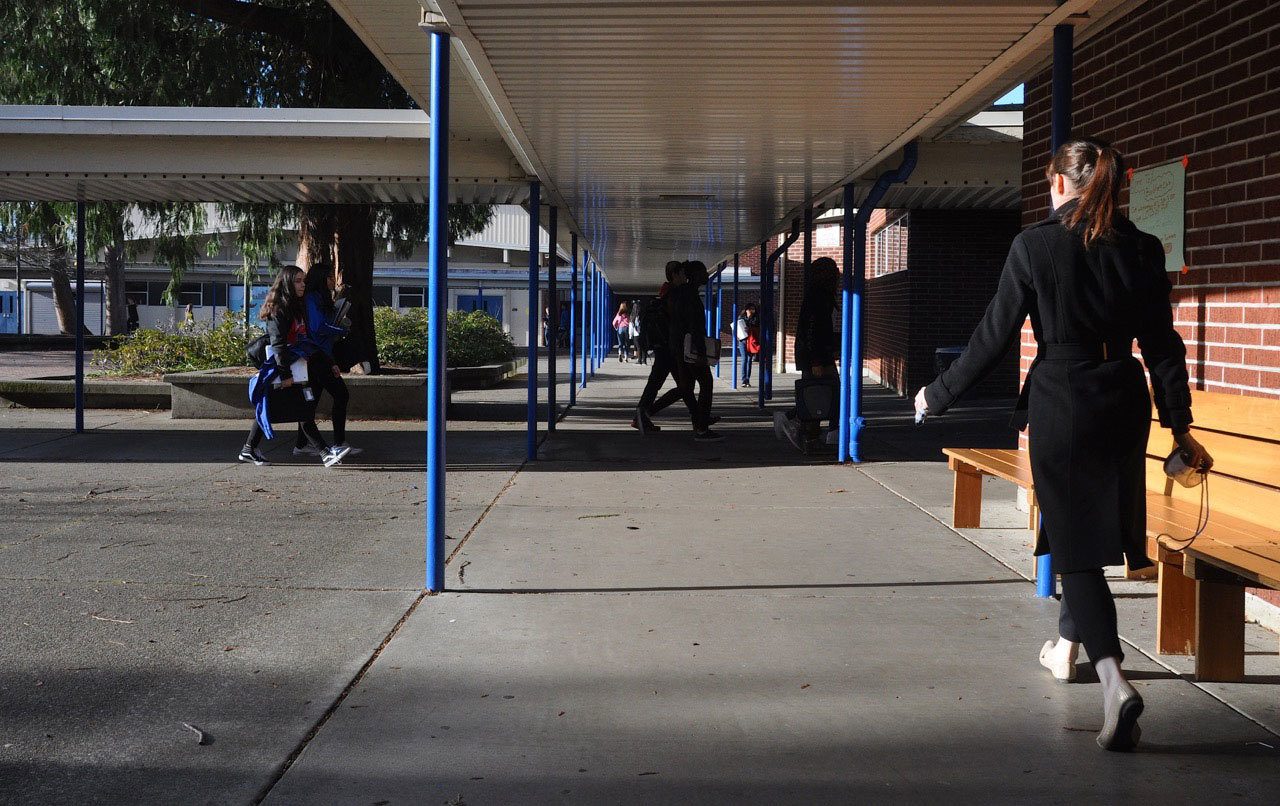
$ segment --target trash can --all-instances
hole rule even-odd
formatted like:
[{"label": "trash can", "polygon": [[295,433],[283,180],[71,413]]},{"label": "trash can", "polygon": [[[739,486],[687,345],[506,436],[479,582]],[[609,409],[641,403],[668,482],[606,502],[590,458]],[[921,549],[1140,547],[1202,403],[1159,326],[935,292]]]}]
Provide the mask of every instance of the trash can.
[{"label": "trash can", "polygon": [[935,350],[935,375],[943,372],[958,358],[964,350],[964,347],[940,347]]}]

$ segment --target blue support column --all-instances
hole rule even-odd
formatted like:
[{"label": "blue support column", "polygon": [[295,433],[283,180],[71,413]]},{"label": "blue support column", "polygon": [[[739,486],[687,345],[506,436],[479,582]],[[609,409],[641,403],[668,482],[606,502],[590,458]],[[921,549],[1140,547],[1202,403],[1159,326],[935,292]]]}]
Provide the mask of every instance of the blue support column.
[{"label": "blue support column", "polygon": [[739,254],[735,252],[733,263],[734,270],[732,292],[732,317],[730,325],[732,340],[732,347],[731,352],[733,365],[732,374],[732,388],[737,390],[739,381],[739,359],[738,355],[739,343],[737,336],[737,321],[739,314],[739,269],[740,265]]},{"label": "blue support column", "polygon": [[[1053,59],[1051,79],[1051,155],[1071,137],[1072,121],[1073,85],[1072,78],[1074,57],[1073,50],[1074,28],[1068,24],[1061,24],[1054,27],[1053,48]],[[1035,597],[1040,598],[1053,598],[1056,593],[1056,579],[1050,554],[1044,554],[1036,558],[1036,586]],[[1038,529],[1043,527],[1041,518]]]},{"label": "blue support column", "polygon": [[547,388],[548,410],[548,433],[554,432],[558,413],[556,396],[557,372],[557,357],[559,333],[559,321],[558,280],[557,276],[558,260],[556,241],[558,229],[558,208],[552,205],[549,210],[548,284],[548,352],[548,375]]},{"label": "blue support column", "polygon": [[860,436],[865,424],[862,415],[863,373],[863,316],[866,263],[866,242],[868,222],[871,214],[892,183],[906,181],[914,170],[918,156],[918,141],[912,141],[904,147],[902,161],[897,169],[884,172],[880,175],[854,216],[853,233],[853,260],[854,266],[852,280],[850,369],[852,373],[850,397],[848,461],[861,462],[860,447]]},{"label": "blue support column", "polygon": [[590,280],[591,274],[588,254],[585,249],[582,254],[582,298],[580,318],[580,348],[582,363],[582,375],[581,384],[582,388],[586,388],[588,376],[593,374],[590,367],[590,359],[591,337],[589,313],[591,307],[590,300]]},{"label": "blue support column", "polygon": [[85,400],[84,380],[85,278],[85,203],[79,200],[76,207],[76,269],[77,275],[76,296],[75,367],[75,433],[83,433]]},{"label": "blue support column", "polygon": [[853,309],[854,305],[853,266],[854,186],[851,182],[843,187],[843,219],[842,223],[843,247],[842,264],[843,276],[841,300],[841,348],[838,453],[838,462],[842,464],[849,459],[853,378],[854,372],[862,369],[853,365]]},{"label": "blue support column", "polygon": [[[714,329],[713,336],[718,339],[721,335],[723,331],[722,313],[723,299],[723,263],[716,276],[715,305]],[[717,360],[715,371],[715,377],[719,378],[721,374],[721,361]]]},{"label": "blue support column", "polygon": [[773,272],[776,261],[799,239],[801,219],[793,219],[791,230],[781,245],[770,254],[764,264],[762,280],[761,331],[761,344],[759,382],[759,406],[763,408],[766,400],[772,400],[772,382],[774,350],[776,345],[776,316],[774,310],[774,291]]},{"label": "blue support column", "polygon": [[538,429],[537,406],[538,391],[537,380],[539,330],[540,326],[539,286],[540,232],[540,183],[535,181],[530,183],[529,211],[528,284],[527,307],[528,311],[527,386],[527,435],[526,458],[531,461],[537,458],[537,433]]},{"label": "blue support column", "polygon": [[428,279],[427,398],[426,428],[427,445],[425,585],[430,592],[443,592],[445,575],[446,479],[446,340],[448,227],[447,218],[449,173],[448,162],[450,35],[442,30],[429,33],[431,41],[431,92],[430,99]]},{"label": "blue support column", "polygon": [[571,233],[571,263],[568,348],[570,359],[569,392],[570,396],[570,407],[575,406],[578,386],[577,369],[578,351],[576,345],[577,330],[575,326],[578,300],[578,239],[576,233]]}]

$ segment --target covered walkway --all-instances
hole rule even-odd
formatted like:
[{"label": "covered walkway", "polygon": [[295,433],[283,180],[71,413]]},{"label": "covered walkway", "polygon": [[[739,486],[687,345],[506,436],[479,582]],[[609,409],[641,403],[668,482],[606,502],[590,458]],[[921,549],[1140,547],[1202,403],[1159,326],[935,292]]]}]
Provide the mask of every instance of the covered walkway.
[{"label": "covered walkway", "polygon": [[[1273,635],[1251,631],[1246,684],[1194,685],[1175,659],[1154,660],[1151,583],[1117,583],[1130,666],[1148,704],[1143,748],[1129,757],[1097,752],[1096,686],[1055,684],[1034,661],[1040,642],[1056,628],[1056,603],[1032,599],[1025,521],[1006,486],[991,486],[985,530],[949,529],[949,473],[936,459],[940,432],[910,427],[906,403],[868,391],[876,463],[850,469],[808,459],[776,442],[749,394],[718,389],[725,443],[694,444],[678,407],[659,420],[663,432],[643,438],[626,426],[643,368],[610,362],[602,368],[534,463],[523,463],[522,423],[450,424],[447,594],[422,596],[420,578],[422,440],[416,424],[356,423],[352,439],[367,447],[365,456],[321,477],[311,462],[293,464],[281,439],[271,469],[236,465],[227,460],[242,423],[171,421],[160,415],[93,414],[85,437],[37,429],[40,411],[0,411],[6,495],[19,497],[0,559],[19,621],[6,629],[5,789],[36,801],[129,800],[294,803],[515,803],[972,802],[1209,801],[1268,802],[1280,783],[1280,717],[1274,694],[1280,671]],[[1003,439],[1003,405],[956,412],[971,439]],[[283,498],[318,514],[309,528],[248,529],[280,516]],[[219,516],[233,501],[243,525]],[[123,460],[130,477],[108,485]],[[208,732],[204,746],[182,722]]]}]

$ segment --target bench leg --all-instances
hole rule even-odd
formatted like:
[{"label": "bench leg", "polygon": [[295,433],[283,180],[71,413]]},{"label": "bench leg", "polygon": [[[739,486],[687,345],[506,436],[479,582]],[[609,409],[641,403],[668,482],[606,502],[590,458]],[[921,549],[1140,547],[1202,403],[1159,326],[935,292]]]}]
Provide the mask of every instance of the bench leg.
[{"label": "bench leg", "polygon": [[1039,510],[1035,495],[1034,488],[1028,490],[1028,529],[1034,533],[1038,532],[1039,522]]},{"label": "bench leg", "polygon": [[1158,562],[1158,581],[1157,652],[1161,654],[1178,655],[1194,655],[1196,650],[1196,582],[1183,574],[1180,558],[1178,562]]},{"label": "bench leg", "polygon": [[1245,590],[1241,585],[1200,580],[1196,582],[1196,681],[1238,682],[1244,679],[1244,648]]},{"label": "bench leg", "polygon": [[983,477],[981,473],[966,465],[959,465],[954,468],[953,511],[953,528],[980,528]]}]

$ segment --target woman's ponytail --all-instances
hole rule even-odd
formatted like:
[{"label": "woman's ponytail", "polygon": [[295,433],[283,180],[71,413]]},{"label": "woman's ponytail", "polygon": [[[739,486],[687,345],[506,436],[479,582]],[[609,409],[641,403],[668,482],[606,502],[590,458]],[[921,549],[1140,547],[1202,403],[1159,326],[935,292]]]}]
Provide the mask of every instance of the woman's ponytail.
[{"label": "woman's ponytail", "polygon": [[1082,238],[1086,247],[1095,240],[1108,238],[1114,231],[1122,177],[1125,171],[1123,157],[1105,141],[1090,139],[1080,139],[1066,142],[1056,151],[1047,171],[1048,175],[1059,174],[1068,177],[1080,192],[1079,203],[1063,223],[1073,229],[1083,224]]}]

